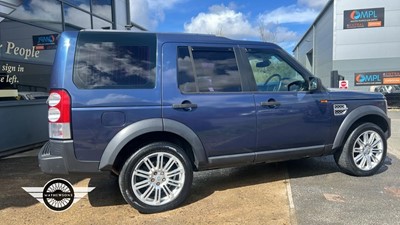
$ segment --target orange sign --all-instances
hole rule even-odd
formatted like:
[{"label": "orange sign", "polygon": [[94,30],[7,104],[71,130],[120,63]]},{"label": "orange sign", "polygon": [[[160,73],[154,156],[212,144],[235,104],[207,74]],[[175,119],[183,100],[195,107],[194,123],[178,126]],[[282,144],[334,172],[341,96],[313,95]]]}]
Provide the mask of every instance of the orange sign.
[{"label": "orange sign", "polygon": [[383,84],[386,85],[393,85],[400,84],[400,77],[398,78],[383,78]]},{"label": "orange sign", "polygon": [[400,71],[393,71],[389,72],[383,72],[383,85],[395,85],[400,84]]},{"label": "orange sign", "polygon": [[382,27],[382,21],[374,21],[372,22],[368,22],[368,27]]}]

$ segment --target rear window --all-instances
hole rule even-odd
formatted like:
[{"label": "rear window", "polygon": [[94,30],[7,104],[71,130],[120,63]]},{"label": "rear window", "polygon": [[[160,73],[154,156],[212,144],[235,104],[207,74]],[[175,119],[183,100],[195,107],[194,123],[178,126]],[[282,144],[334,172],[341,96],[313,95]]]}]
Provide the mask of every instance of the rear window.
[{"label": "rear window", "polygon": [[178,46],[178,81],[179,89],[184,93],[224,92],[241,92],[242,90],[241,80],[234,51],[232,48],[216,47],[198,47]]},{"label": "rear window", "polygon": [[73,80],[76,86],[81,89],[150,89],[155,87],[155,71],[156,49],[156,38],[155,34],[138,33],[122,33],[112,32],[108,33],[102,32],[81,32],[78,37],[77,45],[74,68]]}]

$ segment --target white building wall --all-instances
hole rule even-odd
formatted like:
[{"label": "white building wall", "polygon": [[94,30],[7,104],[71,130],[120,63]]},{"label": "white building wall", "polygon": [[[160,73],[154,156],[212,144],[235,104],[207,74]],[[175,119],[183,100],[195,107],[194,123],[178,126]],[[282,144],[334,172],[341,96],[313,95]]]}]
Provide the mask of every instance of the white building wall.
[{"label": "white building wall", "polygon": [[319,19],[318,22],[314,26],[315,33],[314,44],[314,71],[313,71],[316,76],[320,77],[324,85],[329,86],[330,84],[330,76],[332,69],[333,39],[333,22],[332,24],[334,14],[333,5],[331,5],[324,13]]},{"label": "white building wall", "polygon": [[313,49],[313,32],[311,29],[304,37],[302,42],[300,43],[299,44],[294,53],[294,55],[299,62],[309,70],[310,70],[311,73],[313,69],[306,65],[308,64],[307,53]]}]

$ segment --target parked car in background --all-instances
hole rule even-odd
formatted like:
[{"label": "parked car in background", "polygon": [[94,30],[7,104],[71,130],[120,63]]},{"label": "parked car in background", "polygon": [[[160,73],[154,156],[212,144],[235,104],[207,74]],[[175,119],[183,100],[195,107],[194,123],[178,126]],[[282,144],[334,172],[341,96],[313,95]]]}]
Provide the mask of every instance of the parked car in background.
[{"label": "parked car in background", "polygon": [[400,85],[383,85],[381,86],[377,86],[374,91],[376,92],[380,92],[385,95],[389,107],[400,107]]}]

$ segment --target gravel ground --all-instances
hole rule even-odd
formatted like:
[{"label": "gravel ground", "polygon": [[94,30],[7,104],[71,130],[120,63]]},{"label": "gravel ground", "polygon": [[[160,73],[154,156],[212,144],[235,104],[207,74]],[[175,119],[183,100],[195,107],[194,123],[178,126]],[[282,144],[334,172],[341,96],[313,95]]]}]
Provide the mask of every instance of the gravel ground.
[{"label": "gravel ground", "polygon": [[42,174],[37,166],[37,160],[35,156],[29,156],[24,155],[0,160],[0,212],[1,224],[99,224],[196,224],[290,224],[290,213],[286,188],[287,171],[283,164],[262,164],[253,166],[229,169],[225,169],[195,173],[191,196],[182,207],[168,212],[148,215],[141,214],[127,204],[120,194],[116,178],[106,174],[101,174],[88,178],[79,175],[61,176],[77,187],[95,187],[95,189],[65,212],[52,212],[23,190],[21,187],[43,187],[53,176]]}]

